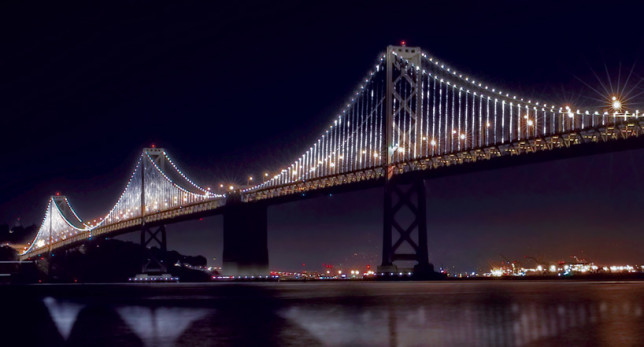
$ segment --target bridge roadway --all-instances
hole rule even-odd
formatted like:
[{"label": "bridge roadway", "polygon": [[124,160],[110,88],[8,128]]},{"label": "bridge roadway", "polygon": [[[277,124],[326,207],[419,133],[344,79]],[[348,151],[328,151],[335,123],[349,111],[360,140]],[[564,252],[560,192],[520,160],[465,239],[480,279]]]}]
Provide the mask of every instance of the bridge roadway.
[{"label": "bridge roadway", "polygon": [[[394,179],[403,184],[420,179],[430,179],[446,176],[561,159],[627,150],[644,148],[644,119],[627,122],[619,125],[523,141],[519,141],[509,144],[420,159],[409,162],[396,163],[393,173]],[[284,203],[326,195],[380,187],[385,184],[385,170],[382,166],[368,169],[273,187],[261,191],[243,192],[239,191],[233,192],[241,204],[266,206]],[[226,213],[226,198],[217,198],[176,208],[147,214],[143,218],[138,217],[96,227],[90,232],[81,233],[52,244],[51,250],[62,250],[72,248],[90,240],[102,237],[118,235],[141,230],[144,221],[149,228]],[[51,248],[44,247],[20,256],[21,260],[33,259],[47,253]]]},{"label": "bridge roadway", "polygon": [[[644,148],[644,117],[620,124],[544,137],[441,155],[427,157],[393,164],[392,174],[405,184],[414,179],[428,179],[455,174],[552,160],[640,148]],[[384,184],[385,167],[374,167],[366,169],[309,180],[243,193],[242,198],[244,202],[270,200],[274,203],[278,202],[288,202],[299,198],[374,187]]]}]

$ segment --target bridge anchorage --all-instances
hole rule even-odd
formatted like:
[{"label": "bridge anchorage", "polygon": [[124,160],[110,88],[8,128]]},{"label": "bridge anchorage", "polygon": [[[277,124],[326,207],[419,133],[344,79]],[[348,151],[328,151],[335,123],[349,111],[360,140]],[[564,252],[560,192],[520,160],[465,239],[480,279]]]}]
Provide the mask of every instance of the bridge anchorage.
[{"label": "bridge anchorage", "polygon": [[[384,186],[382,262],[377,272],[384,277],[413,274],[412,278],[433,278],[437,276],[429,262],[425,180],[446,175],[568,157],[644,147],[644,119],[638,110],[630,110],[617,96],[607,97],[608,106],[592,110],[584,110],[524,99],[497,89],[457,72],[416,47],[389,46],[347,102],[313,144],[290,165],[260,183],[219,195],[198,186],[182,173],[164,150],[159,148],[144,148],[128,183],[115,205],[102,219],[83,222],[73,210],[65,197],[51,197],[37,236],[20,259],[32,259],[97,238],[140,231],[142,247],[153,245],[166,250],[166,224],[220,214],[224,216],[224,275],[262,275],[268,273],[267,226],[267,206],[325,194]],[[159,275],[167,271],[166,265],[148,253],[142,264],[142,272]]]}]

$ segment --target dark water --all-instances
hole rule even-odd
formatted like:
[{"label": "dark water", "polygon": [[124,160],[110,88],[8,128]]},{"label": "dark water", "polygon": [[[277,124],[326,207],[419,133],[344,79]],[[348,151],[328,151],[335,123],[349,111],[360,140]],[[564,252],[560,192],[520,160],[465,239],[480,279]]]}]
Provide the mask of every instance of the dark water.
[{"label": "dark water", "polygon": [[247,346],[320,346],[324,345],[365,346],[644,346],[644,282],[584,282],[482,281],[428,283],[336,282],[236,284],[232,283],[204,284],[120,285],[45,285],[18,287],[0,287],[2,320],[0,326],[0,346],[211,346],[224,345]]}]

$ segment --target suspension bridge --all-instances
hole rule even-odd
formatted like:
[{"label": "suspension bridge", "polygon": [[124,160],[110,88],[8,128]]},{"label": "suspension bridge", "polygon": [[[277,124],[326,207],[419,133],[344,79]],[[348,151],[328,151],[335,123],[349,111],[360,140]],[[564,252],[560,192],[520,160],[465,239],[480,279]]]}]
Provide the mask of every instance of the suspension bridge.
[{"label": "suspension bridge", "polygon": [[[398,273],[400,262],[413,262],[418,273],[433,271],[427,254],[427,234],[424,179],[461,172],[588,154],[643,147],[644,118],[638,110],[630,110],[616,97],[605,107],[589,110],[519,97],[461,73],[416,47],[390,46],[377,60],[345,105],[331,120],[317,140],[289,165],[259,183],[217,194],[196,184],[177,167],[166,151],[160,148],[144,148],[124,190],[111,210],[102,218],[87,220],[81,219],[64,196],[51,196],[38,233],[20,259],[33,259],[98,238],[136,231],[141,232],[141,245],[157,244],[166,249],[165,224],[219,214],[224,214],[224,271],[234,274],[266,273],[268,262],[266,209],[268,205],[333,192],[384,186],[383,240],[381,273]],[[411,211],[412,218],[402,218],[401,210]]]}]

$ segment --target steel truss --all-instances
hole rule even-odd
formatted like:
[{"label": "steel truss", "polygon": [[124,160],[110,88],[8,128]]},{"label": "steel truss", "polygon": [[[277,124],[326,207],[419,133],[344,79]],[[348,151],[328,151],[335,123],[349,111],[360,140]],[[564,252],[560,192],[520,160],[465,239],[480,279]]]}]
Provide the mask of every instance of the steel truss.
[{"label": "steel truss", "polygon": [[[395,261],[416,261],[415,270],[424,270],[432,268],[428,260],[427,235],[426,194],[423,180],[416,180],[412,183],[407,185],[398,184],[394,181],[389,181],[385,186],[383,241],[382,264],[378,271],[382,272],[397,272]],[[405,216],[401,213],[406,209],[412,216],[411,221],[405,221]],[[413,251],[410,253],[404,253],[403,248]]]},{"label": "steel truss", "polygon": [[154,241],[162,253],[167,252],[167,247],[166,230],[164,224],[155,229],[145,226],[141,230],[140,242],[144,250],[145,256],[142,268],[142,273],[167,273],[167,267],[149,250],[148,245]]}]

